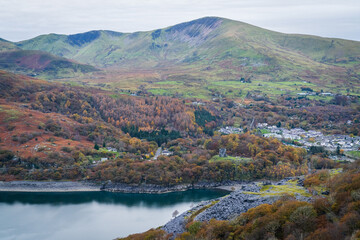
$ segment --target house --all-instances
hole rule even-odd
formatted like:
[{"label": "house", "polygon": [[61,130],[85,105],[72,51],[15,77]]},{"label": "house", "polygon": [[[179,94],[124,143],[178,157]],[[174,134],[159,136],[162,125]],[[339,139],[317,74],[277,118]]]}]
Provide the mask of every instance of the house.
[{"label": "house", "polygon": [[104,162],[108,160],[108,158],[101,158],[100,160],[102,161],[100,162]]},{"label": "house", "polygon": [[196,102],[192,102],[192,105],[198,106],[201,105],[206,105],[204,103],[195,101]]},{"label": "house", "polygon": [[296,140],[301,139],[300,136],[295,135],[291,134],[283,134],[283,138],[286,139]]},{"label": "house", "polygon": [[268,124],[266,123],[258,123],[257,126],[257,128],[264,128],[268,126]]},{"label": "house", "polygon": [[281,139],[282,137],[282,135],[274,133],[267,133],[262,135],[265,137],[272,137]]},{"label": "house", "polygon": [[161,155],[170,156],[174,153],[173,152],[169,151],[165,149],[165,150],[162,151]]},{"label": "house", "polygon": [[224,127],[226,128],[220,128],[219,132],[223,134],[238,134],[243,132],[243,129],[242,128],[238,128],[229,126]]},{"label": "house", "polygon": [[119,151],[115,148],[111,147],[107,147],[106,148],[108,151],[117,152]]}]

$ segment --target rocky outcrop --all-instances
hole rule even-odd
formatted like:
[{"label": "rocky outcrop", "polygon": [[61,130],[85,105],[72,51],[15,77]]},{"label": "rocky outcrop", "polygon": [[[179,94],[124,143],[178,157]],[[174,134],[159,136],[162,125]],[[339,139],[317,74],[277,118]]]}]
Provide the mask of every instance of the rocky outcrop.
[{"label": "rocky outcrop", "polygon": [[168,233],[172,233],[173,235],[173,237],[184,232],[186,230],[185,227],[186,224],[189,217],[195,212],[205,207],[210,204],[214,200],[210,200],[208,201],[204,201],[199,204],[190,210],[185,212],[178,216],[174,218],[162,227],[162,229],[166,231]]},{"label": "rocky outcrop", "polygon": [[1,182],[0,180],[0,191],[6,191],[29,192],[65,192],[88,191],[100,191],[100,185],[95,183],[80,181],[82,182],[60,181],[45,181],[47,182],[39,181],[23,181]]},{"label": "rocky outcrop", "polygon": [[116,183],[109,181],[102,185],[101,190],[106,191],[112,192],[135,193],[145,193],[158,194],[172,192],[181,191],[185,191],[191,189],[211,189],[216,188],[222,186],[231,186],[240,182],[229,181],[227,182],[201,182],[193,184],[185,184],[165,186],[160,185],[148,184],[132,185],[128,184]]},{"label": "rocky outcrop", "polygon": [[223,220],[229,220],[245,212],[250,209],[258,206],[265,203],[270,204],[279,198],[278,196],[262,197],[258,195],[252,194],[245,194],[241,191],[239,192],[233,192],[227,197],[221,200],[217,203],[202,212],[196,216],[194,220],[199,221],[208,221],[212,219]]},{"label": "rocky outcrop", "polygon": [[[255,193],[260,191],[261,187],[254,183],[243,183],[239,190],[231,193],[230,195],[221,198],[203,202],[188,211],[183,213],[177,217],[173,219],[163,226],[162,229],[169,233],[173,234],[175,236],[185,231],[185,226],[188,220],[191,216],[194,217],[193,214],[200,211],[200,213],[196,216],[195,216],[194,220],[199,221],[208,221],[213,218],[220,220],[227,220],[232,218],[242,213],[247,211],[249,209],[265,203],[270,203],[274,202],[278,198],[274,197],[261,197],[260,195],[252,194],[246,194],[243,192],[253,192]],[[201,209],[205,209],[202,212]]]},{"label": "rocky outcrop", "polygon": [[183,191],[187,190],[191,188],[191,185],[183,185],[165,186],[149,184],[134,185],[118,183],[106,182],[101,188],[102,191],[116,192],[129,193],[146,193],[155,194],[172,192],[179,191]]},{"label": "rocky outcrop", "polygon": [[218,183],[216,182],[201,182],[194,184],[185,184],[166,186],[150,184],[143,184],[135,185],[119,183],[114,183],[110,181],[103,183],[98,182],[82,181],[76,181],[78,182],[70,181],[21,181],[1,182],[0,180],[0,191],[11,191],[34,192],[44,192],[89,191],[106,191],[111,192],[134,193],[144,193],[157,194],[181,191],[185,191],[191,189],[213,189],[221,186],[226,187],[232,186],[240,182],[231,181]]},{"label": "rocky outcrop", "polygon": [[[162,229],[168,233],[173,235],[173,237],[185,231],[185,226],[187,223],[189,218],[193,218],[196,221],[208,221],[212,219],[223,220],[230,220],[249,210],[262,204],[271,204],[278,200],[282,195],[274,192],[261,190],[262,186],[271,185],[289,185],[288,180],[293,180],[296,178],[287,178],[275,183],[265,182],[265,184],[249,183],[244,183],[235,191],[224,197],[209,201],[203,202],[195,207],[173,219],[163,226]],[[310,201],[311,198],[298,194],[294,194],[295,198],[301,201]]]}]

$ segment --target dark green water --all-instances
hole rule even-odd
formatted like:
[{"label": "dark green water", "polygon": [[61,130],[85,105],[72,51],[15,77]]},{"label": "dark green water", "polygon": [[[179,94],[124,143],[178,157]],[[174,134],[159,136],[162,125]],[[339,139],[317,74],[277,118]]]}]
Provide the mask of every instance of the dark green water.
[{"label": "dark green water", "polygon": [[79,240],[112,239],[143,231],[163,225],[171,219],[173,211],[178,210],[180,213],[187,210],[193,205],[202,201],[216,198],[227,194],[227,192],[215,190],[190,190],[185,192],[181,192],[164,194],[131,194],[100,192],[47,193],[30,193],[8,192],[0,192],[0,240],[13,240],[17,239],[22,240],[54,240],[75,239]]}]

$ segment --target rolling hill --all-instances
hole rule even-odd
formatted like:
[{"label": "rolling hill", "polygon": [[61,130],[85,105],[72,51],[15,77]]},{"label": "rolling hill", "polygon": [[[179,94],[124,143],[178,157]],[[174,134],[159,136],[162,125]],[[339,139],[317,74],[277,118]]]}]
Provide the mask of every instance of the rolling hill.
[{"label": "rolling hill", "polygon": [[18,47],[13,43],[8,41],[1,38],[0,39],[0,52],[4,51],[15,50],[13,49],[18,49]]},{"label": "rolling hill", "polygon": [[243,65],[249,65],[262,64],[271,65],[271,61],[281,61],[281,57],[285,58],[287,53],[299,62],[306,57],[316,61],[335,63],[339,61],[354,61],[360,58],[360,42],[338,39],[333,39],[304,35],[283,34],[267,30],[244,23],[216,17],[208,17],[180,24],[168,28],[145,32],[121,33],[110,31],[94,31],[72,35],[60,35],[54,34],[44,35],[15,44],[21,48],[31,50],[41,50],[89,64],[100,66],[107,66],[117,64],[125,64],[132,60],[149,62],[159,64],[166,62],[171,62],[179,64],[197,62],[208,64],[228,59],[236,60]]},{"label": "rolling hill", "polygon": [[42,51],[34,50],[25,50],[21,49],[14,44],[5,40],[0,39],[0,69],[33,76],[38,76],[42,78],[48,79],[52,79],[68,77],[72,77],[81,76],[82,74],[97,71],[95,67],[89,65],[77,63],[77,62]]},{"label": "rolling hill", "polygon": [[[284,89],[271,83],[296,82],[297,86],[302,82],[314,84],[314,90],[328,90],[337,86],[340,94],[349,89],[358,89],[360,80],[360,42],[340,39],[325,38],[307,35],[285,34],[267,30],[241,22],[215,17],[206,17],[165,28],[152,31],[128,33],[122,33],[110,31],[94,31],[71,35],[47,34],[29,40],[13,43],[18,47],[25,50],[39,50],[105,69],[105,72],[95,74],[90,77],[86,76],[76,80],[98,83],[98,79],[108,84],[110,88],[136,89],[141,85],[156,94],[179,94],[188,97],[208,98],[217,87],[223,95],[236,96],[227,93],[230,88],[244,89],[245,93],[239,93],[242,97],[249,91],[263,91],[270,94],[296,90],[296,88]],[[269,83],[268,88],[253,86],[245,89],[243,85],[236,86],[241,79],[250,80],[258,84]],[[187,89],[186,93],[181,89]]]}]

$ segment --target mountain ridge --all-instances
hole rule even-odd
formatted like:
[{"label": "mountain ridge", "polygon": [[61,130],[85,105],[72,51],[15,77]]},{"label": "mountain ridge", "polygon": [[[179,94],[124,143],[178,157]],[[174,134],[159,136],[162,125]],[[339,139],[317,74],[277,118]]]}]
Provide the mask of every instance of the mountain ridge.
[{"label": "mountain ridge", "polygon": [[[316,61],[331,62],[344,58],[348,59],[360,58],[360,42],[351,40],[327,38],[301,34],[285,34],[268,30],[246,23],[218,17],[206,17],[159,29],[130,33],[126,33],[104,30],[95,30],[77,34],[66,35],[55,34],[43,35],[27,40],[14,43],[18,47],[28,50],[40,50],[88,64],[104,67],[115,65],[126,65],[127,60],[135,59],[139,61],[138,55],[156,63],[166,60],[174,60],[178,63],[201,60],[196,57],[195,48],[201,47],[204,52],[201,56],[215,58],[215,54],[211,53],[208,48],[200,45],[204,43],[211,44],[213,40],[225,41],[230,44],[227,48],[239,47],[246,51],[247,45],[254,49],[257,55],[263,55],[256,45],[281,47],[285,50],[295,51]],[[235,53],[235,58],[239,57],[242,53]],[[312,44],[316,47],[311,48]]]},{"label": "mountain ridge", "polygon": [[[11,44],[24,50],[40,50],[81,63],[95,66],[104,70],[103,75],[89,78],[95,79],[104,78],[113,86],[118,87],[121,81],[122,87],[134,89],[142,85],[153,88],[155,82],[167,80],[196,83],[200,78],[202,82],[223,81],[231,81],[235,79],[250,78],[265,82],[301,81],[314,83],[323,89],[325,85],[341,86],[345,89],[359,86],[360,76],[360,42],[349,40],[328,38],[299,34],[285,34],[269,30],[246,23],[218,17],[206,17],[159,29],[129,33],[125,33],[103,30],[96,30],[78,34],[64,35],[55,34],[43,35],[27,40]],[[116,77],[128,73],[133,76],[129,79],[120,79]],[[143,71],[151,71],[151,74],[145,76]],[[168,89],[167,92],[173,94],[174,90]],[[199,84],[200,87],[207,84]]]}]

